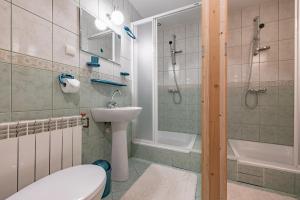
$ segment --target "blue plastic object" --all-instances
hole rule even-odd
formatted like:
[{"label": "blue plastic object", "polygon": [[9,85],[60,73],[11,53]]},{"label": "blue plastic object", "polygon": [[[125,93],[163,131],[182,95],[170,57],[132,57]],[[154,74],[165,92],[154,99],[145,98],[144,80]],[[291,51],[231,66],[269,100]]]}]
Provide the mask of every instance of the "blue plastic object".
[{"label": "blue plastic object", "polygon": [[100,83],[109,85],[118,86],[128,86],[125,84],[119,83],[107,80],[95,79],[91,79],[91,82],[96,83]]},{"label": "blue plastic object", "polygon": [[133,39],[136,39],[136,37],[133,32],[132,32],[128,26],[124,26],[124,30],[126,31],[127,35]]},{"label": "blue plastic object", "polygon": [[87,65],[91,67],[100,67],[99,60],[100,59],[96,56],[91,56],[91,62],[88,62]]},{"label": "blue plastic object", "polygon": [[127,72],[120,72],[120,75],[123,76],[128,76],[131,75]]},{"label": "blue plastic object", "polygon": [[58,77],[59,83],[63,85],[64,86],[66,86],[65,80],[63,80],[67,78],[70,79],[74,79],[74,76],[70,74],[64,73],[60,74]]},{"label": "blue plastic object", "polygon": [[93,164],[101,167],[106,171],[106,175],[107,177],[106,182],[105,189],[101,198],[103,199],[104,198],[109,195],[109,194],[111,190],[111,166],[109,162],[105,160],[98,160],[94,162],[93,163]]}]

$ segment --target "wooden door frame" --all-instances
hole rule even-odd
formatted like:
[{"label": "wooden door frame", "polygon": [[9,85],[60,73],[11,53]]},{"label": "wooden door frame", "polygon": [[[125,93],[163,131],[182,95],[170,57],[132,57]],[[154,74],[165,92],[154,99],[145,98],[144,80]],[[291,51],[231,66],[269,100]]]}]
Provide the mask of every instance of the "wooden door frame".
[{"label": "wooden door frame", "polygon": [[227,0],[202,0],[202,48],[203,65],[202,72],[202,97],[201,101],[202,111],[202,200],[227,200],[227,142],[226,119],[227,69],[226,40],[227,42]]}]

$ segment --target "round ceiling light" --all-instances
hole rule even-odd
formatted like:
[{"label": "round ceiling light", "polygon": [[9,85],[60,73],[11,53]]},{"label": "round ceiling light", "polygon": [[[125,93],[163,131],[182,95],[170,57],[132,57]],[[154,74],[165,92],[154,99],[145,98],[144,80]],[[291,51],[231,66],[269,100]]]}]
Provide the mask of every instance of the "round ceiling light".
[{"label": "round ceiling light", "polygon": [[121,25],[124,21],[124,16],[122,12],[118,10],[114,10],[111,15],[111,21],[116,25]]}]

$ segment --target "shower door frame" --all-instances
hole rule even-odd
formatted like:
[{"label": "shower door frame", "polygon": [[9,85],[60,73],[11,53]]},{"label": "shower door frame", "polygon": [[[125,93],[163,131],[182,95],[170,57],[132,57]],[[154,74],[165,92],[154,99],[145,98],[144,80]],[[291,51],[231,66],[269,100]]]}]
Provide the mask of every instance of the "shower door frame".
[{"label": "shower door frame", "polygon": [[[152,135],[152,141],[141,139],[135,138],[136,132],[136,122],[133,122],[132,132],[132,141],[135,142],[142,143],[150,145],[152,144],[156,144],[156,135],[158,132],[158,75],[158,70],[157,47],[157,20],[160,18],[183,12],[188,10],[202,6],[202,2],[198,2],[182,7],[156,15],[139,20],[131,23],[131,28],[136,34],[137,30],[137,26],[148,23],[152,23],[152,31],[153,53],[152,51],[153,59],[153,67],[152,74],[153,72],[152,90],[153,94],[152,103],[153,107],[152,108],[152,126],[153,130]],[[136,71],[137,68],[136,63],[136,59],[134,53],[134,39],[131,42],[132,49],[131,50],[131,60],[133,61],[131,64],[131,74],[133,75],[132,92],[132,105],[137,106],[138,104],[137,93],[137,89],[136,84],[137,86]],[[169,147],[164,148],[179,151],[178,147],[173,149]]]},{"label": "shower door frame", "polygon": [[300,162],[299,164],[300,158],[300,150],[299,146],[300,142],[300,122],[299,124],[300,118],[300,2],[297,1],[299,0],[295,0],[295,52],[295,56],[294,77],[294,107],[294,164],[299,170],[300,166]]},{"label": "shower door frame", "polygon": [[[156,53],[157,53],[156,49],[156,45],[154,41],[156,40],[157,35],[154,30],[154,22],[152,18],[153,17],[151,17],[140,20],[131,23],[131,28],[136,35],[138,41],[137,26],[142,25],[148,23],[152,23],[152,46],[153,50],[151,54],[152,54],[153,63],[151,64],[153,65],[152,70],[153,79],[152,84],[152,123],[152,139],[151,141],[146,139],[138,139],[134,136],[136,136],[136,124],[137,120],[133,120],[132,133],[132,141],[134,142],[147,143],[153,143],[155,140],[154,128],[153,124],[157,124],[155,122],[155,115],[156,110],[154,101],[155,101],[157,95],[156,92],[155,88],[155,84],[157,77],[154,72],[155,68],[157,69],[157,60],[155,57]],[[131,66],[131,74],[133,75],[133,79],[131,87],[132,95],[132,103],[133,107],[138,105],[137,90],[137,70],[136,61],[137,57],[135,56],[134,51],[135,47],[134,40],[131,40],[131,61],[132,59]]]}]

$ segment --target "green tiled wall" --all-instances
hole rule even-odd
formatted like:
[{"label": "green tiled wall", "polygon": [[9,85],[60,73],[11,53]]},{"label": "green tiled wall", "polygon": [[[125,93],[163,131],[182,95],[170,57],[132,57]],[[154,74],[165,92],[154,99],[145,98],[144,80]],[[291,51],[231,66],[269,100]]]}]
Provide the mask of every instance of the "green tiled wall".
[{"label": "green tiled wall", "polygon": [[153,147],[145,145],[136,144],[132,144],[132,150],[131,155],[134,157],[144,159],[149,161],[163,164],[167,165],[200,173],[201,161],[201,154],[198,152],[183,153],[181,152],[164,149],[157,147]]},{"label": "green tiled wall", "polygon": [[[285,82],[274,82],[272,87],[269,82],[266,87],[267,91],[265,94],[260,94],[258,100],[258,106],[254,109],[250,109],[245,106],[245,89],[242,87],[228,85],[228,132],[229,138],[261,142],[267,143],[287,145],[292,146],[294,134],[293,135],[294,111],[294,84],[290,80]],[[254,101],[253,97],[249,96],[249,101]]]},{"label": "green tiled wall", "polygon": [[277,191],[291,194],[295,195],[299,195],[300,188],[299,181],[299,174],[294,173],[290,172],[277,170],[273,169],[260,167],[256,167],[244,164],[238,164],[237,162],[237,181],[254,185],[259,186]]},{"label": "green tiled wall", "polygon": [[182,94],[182,104],[174,104],[172,99],[172,95],[168,91],[168,87],[164,86],[159,86],[158,91],[158,127],[160,131],[165,131],[187,133],[196,134],[200,134],[201,126],[199,123],[201,110],[200,105],[200,87],[197,85],[190,85],[181,88]]},{"label": "green tiled wall", "polygon": [[[131,94],[130,87],[119,88],[97,84],[98,85],[91,84],[89,78],[79,75],[76,77],[82,82],[79,94],[63,94],[57,80],[58,72],[51,71],[44,69],[40,69],[27,66],[26,67],[8,63],[0,62],[0,122],[37,119],[75,115],[79,115],[82,112],[86,112],[90,118],[90,128],[84,129],[83,140],[83,163],[89,163],[97,159],[110,159],[111,143],[111,133],[105,133],[105,127],[103,123],[95,123],[90,114],[90,109],[94,107],[104,107],[109,100],[113,90],[120,89],[122,93],[121,97],[114,98],[120,106],[131,105]],[[129,128],[128,140],[131,136],[131,128]],[[128,144],[130,152],[130,140]]]}]

